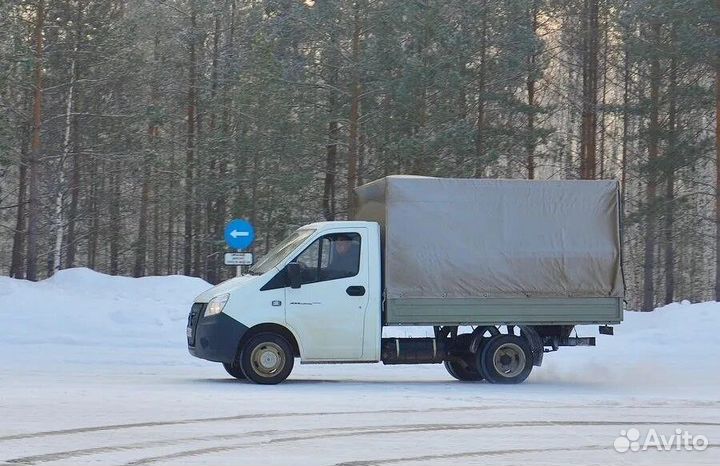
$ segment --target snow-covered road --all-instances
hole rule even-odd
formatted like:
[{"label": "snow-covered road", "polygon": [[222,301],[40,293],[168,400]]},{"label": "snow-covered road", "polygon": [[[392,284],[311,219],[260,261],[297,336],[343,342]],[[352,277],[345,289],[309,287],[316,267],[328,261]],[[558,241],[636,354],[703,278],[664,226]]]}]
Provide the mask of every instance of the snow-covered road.
[{"label": "snow-covered road", "polygon": [[[189,357],[183,344],[187,301],[207,285],[184,277],[140,279],[111,278],[83,270],[64,272],[50,281],[33,284],[0,278],[0,310],[6,334],[0,365],[0,464],[130,464],[275,465],[582,464],[720,464],[720,344],[716,335],[720,326],[720,304],[673,305],[650,314],[627,313],[627,322],[617,328],[615,337],[600,336],[597,348],[567,348],[549,356],[524,385],[504,386],[453,381],[440,366],[401,366],[363,365],[297,366],[287,382],[277,386],[255,386],[228,378],[221,366]],[[613,445],[621,432],[637,428],[643,441],[650,428],[667,438],[679,430],[707,437],[710,446],[703,451],[644,451],[617,453]]]}]

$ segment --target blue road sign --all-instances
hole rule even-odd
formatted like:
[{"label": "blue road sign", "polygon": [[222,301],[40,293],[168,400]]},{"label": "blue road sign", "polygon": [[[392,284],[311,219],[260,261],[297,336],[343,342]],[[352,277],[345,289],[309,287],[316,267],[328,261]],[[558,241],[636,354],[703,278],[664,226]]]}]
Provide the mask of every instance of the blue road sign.
[{"label": "blue road sign", "polygon": [[239,249],[244,249],[251,245],[255,238],[255,234],[253,226],[248,221],[241,219],[234,219],[227,224],[224,233],[224,237],[225,241],[230,248]]}]

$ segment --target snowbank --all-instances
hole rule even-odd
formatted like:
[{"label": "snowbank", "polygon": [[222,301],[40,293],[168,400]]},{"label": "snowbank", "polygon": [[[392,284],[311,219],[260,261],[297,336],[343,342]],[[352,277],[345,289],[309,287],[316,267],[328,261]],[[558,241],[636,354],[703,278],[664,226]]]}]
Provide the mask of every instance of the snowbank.
[{"label": "snowbank", "polygon": [[0,277],[0,313],[5,343],[18,344],[54,343],[72,345],[113,347],[122,346],[174,346],[186,344],[184,336],[188,313],[194,297],[211,286],[202,279],[180,276],[132,278],[106,275],[84,268],[75,268],[60,271],[49,279],[37,282]]},{"label": "snowbank", "polygon": [[710,302],[694,304],[684,301],[665,306],[648,313],[625,311],[623,324],[614,326],[615,336],[598,335],[597,327],[578,327],[578,333],[582,336],[597,336],[597,347],[562,348],[556,353],[548,354],[542,368],[533,374],[533,381],[582,381],[595,384],[604,383],[615,385],[634,385],[667,389],[672,387],[704,385],[715,390],[720,386],[720,334],[720,302]]}]

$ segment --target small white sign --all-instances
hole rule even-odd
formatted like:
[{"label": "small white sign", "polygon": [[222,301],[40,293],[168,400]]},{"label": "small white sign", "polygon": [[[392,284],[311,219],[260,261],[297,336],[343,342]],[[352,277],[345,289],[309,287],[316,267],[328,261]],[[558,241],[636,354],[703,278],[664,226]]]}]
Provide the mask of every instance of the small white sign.
[{"label": "small white sign", "polygon": [[224,253],[224,261],[225,265],[232,266],[253,265],[253,253],[248,253],[243,252],[241,253]]}]

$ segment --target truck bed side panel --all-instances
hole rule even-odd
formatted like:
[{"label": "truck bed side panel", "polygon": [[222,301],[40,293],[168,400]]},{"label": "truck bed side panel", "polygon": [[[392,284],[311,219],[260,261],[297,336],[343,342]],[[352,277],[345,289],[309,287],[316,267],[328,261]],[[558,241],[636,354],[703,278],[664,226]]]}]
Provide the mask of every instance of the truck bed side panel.
[{"label": "truck bed side panel", "polygon": [[589,324],[610,324],[622,322],[622,302],[621,298],[599,297],[597,298],[405,298],[387,299],[386,304],[385,325],[466,325],[531,324],[545,325],[564,324],[576,325]]}]

